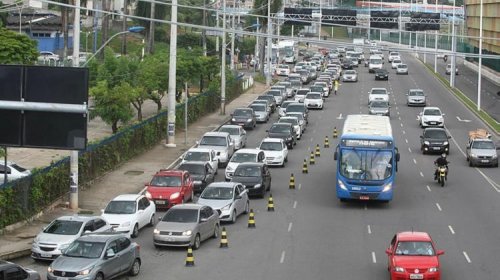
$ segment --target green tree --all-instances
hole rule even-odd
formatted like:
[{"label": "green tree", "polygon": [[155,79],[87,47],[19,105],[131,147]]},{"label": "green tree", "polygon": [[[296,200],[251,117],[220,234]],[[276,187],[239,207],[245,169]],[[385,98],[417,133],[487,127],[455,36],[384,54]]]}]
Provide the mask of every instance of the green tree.
[{"label": "green tree", "polygon": [[96,86],[90,89],[90,93],[95,101],[95,113],[100,116],[103,121],[112,126],[112,132],[115,133],[118,131],[118,122],[126,123],[133,118],[133,111],[131,107],[131,93],[134,89],[126,82],[122,82],[118,85],[112,88],[111,89],[106,81],[99,81]]},{"label": "green tree", "polygon": [[137,74],[137,82],[142,91],[146,94],[148,98],[157,104],[158,111],[160,111],[162,107],[161,101],[166,94],[166,92],[168,85],[168,67],[167,56],[165,52],[159,53],[159,52],[147,57],[139,63]]},{"label": "green tree", "polygon": [[[7,12],[0,12],[0,27],[5,27],[7,23],[7,16],[8,16]],[[0,1],[0,11],[3,10],[1,9],[4,5],[2,1]]]},{"label": "green tree", "polygon": [[5,64],[33,64],[37,59],[39,53],[37,49],[37,42],[31,39],[27,36],[23,34],[19,34],[15,32],[7,30],[6,28],[0,27],[0,63]]}]

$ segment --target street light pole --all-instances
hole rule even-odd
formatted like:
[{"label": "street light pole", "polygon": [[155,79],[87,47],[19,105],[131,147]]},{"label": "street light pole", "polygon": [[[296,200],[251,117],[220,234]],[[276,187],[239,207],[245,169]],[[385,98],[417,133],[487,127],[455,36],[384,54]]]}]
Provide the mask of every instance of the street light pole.
[{"label": "street light pole", "polygon": [[456,33],[455,23],[455,19],[456,13],[455,15],[456,7],[456,2],[457,1],[453,0],[452,27],[452,44],[451,48],[452,54],[451,66],[450,77],[450,87],[454,88],[455,84],[456,64],[456,57],[455,53],[456,49],[456,36],[455,31]]},{"label": "street light pole", "polygon": [[231,24],[233,32],[232,31],[231,38],[231,54],[230,69],[233,70],[235,69],[234,61],[235,45],[235,39],[236,33],[234,32],[235,30],[235,21],[234,4],[233,7],[231,18],[232,23]]},{"label": "street light pole", "polygon": [[[434,73],[437,73],[437,59],[438,41],[438,36],[439,30],[435,30],[435,46],[434,63]],[[438,1],[436,0],[435,7],[435,13],[437,13],[438,9]]]},{"label": "street light pole", "polygon": [[176,147],[175,140],[175,132],[176,110],[176,67],[177,45],[177,11],[178,7],[177,4],[177,0],[172,0],[171,17],[170,37],[169,56],[169,65],[168,96],[168,114],[167,135],[167,139],[166,146],[171,148]]},{"label": "street light pole", "polygon": [[266,62],[267,66],[266,85],[266,86],[270,86],[271,84],[271,65],[272,45],[272,38],[271,40],[272,30],[271,19],[270,15],[271,9],[270,10],[271,4],[271,0],[268,0],[267,7],[267,32],[268,36],[267,41],[267,58]]},{"label": "street light pole", "polygon": [[482,51],[483,23],[483,0],[480,0],[480,23],[479,44],[479,48],[478,69],[478,77],[477,96],[478,94],[477,101],[477,110],[480,111],[481,109],[481,97],[482,77]]},{"label": "street light pole", "polygon": [[225,107],[226,85],[226,33],[226,0],[223,0],[223,16],[222,21],[223,21],[222,25],[223,31],[222,36],[221,57],[222,55],[221,68],[221,104],[220,113],[221,115],[225,115]]}]

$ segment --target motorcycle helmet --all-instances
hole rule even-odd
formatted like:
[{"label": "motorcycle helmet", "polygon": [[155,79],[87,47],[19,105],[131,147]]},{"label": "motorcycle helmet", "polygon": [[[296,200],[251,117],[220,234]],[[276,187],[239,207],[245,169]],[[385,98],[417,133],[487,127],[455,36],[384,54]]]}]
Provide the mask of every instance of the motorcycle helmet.
[{"label": "motorcycle helmet", "polygon": [[442,153],[441,156],[442,158],[446,158],[446,153]]}]

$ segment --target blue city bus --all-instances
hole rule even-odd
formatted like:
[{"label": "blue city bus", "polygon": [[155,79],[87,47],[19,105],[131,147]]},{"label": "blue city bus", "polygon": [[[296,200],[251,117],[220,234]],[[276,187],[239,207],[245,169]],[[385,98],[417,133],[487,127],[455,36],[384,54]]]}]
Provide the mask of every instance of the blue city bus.
[{"label": "blue city bus", "polygon": [[397,170],[397,166],[400,156],[393,137],[389,117],[373,115],[363,115],[348,115],[345,120],[344,126],[335,152],[334,157],[337,162],[336,183],[336,192],[337,196],[341,201],[354,200],[377,200],[387,202],[392,201],[395,177]]}]

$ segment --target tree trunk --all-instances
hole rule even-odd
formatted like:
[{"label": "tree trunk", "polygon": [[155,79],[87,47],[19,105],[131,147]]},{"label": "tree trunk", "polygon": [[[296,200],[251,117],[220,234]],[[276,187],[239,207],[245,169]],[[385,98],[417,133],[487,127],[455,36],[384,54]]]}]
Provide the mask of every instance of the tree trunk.
[{"label": "tree trunk", "polygon": [[[127,29],[127,22],[128,8],[128,4],[129,0],[124,0],[123,16],[122,21],[122,31],[126,31]],[[125,56],[127,51],[127,33],[124,33],[122,36],[122,41],[121,52],[122,56]]]},{"label": "tree trunk", "polygon": [[137,109],[138,121],[141,122],[143,118],[142,113],[142,105],[139,105],[141,106],[137,106],[139,107],[135,109]]},{"label": "tree trunk", "polygon": [[118,129],[118,121],[113,121],[112,126],[112,133],[115,134],[117,133]]},{"label": "tree trunk", "polygon": [[157,110],[158,112],[161,111],[162,107],[161,100],[154,100],[154,101],[157,105]]}]

